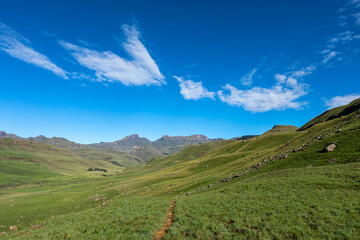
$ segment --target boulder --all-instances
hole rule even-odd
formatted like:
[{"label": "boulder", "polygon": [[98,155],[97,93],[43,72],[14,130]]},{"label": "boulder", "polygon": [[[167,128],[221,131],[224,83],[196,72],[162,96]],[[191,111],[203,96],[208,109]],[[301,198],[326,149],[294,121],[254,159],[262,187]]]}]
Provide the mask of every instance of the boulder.
[{"label": "boulder", "polygon": [[330,152],[334,151],[334,150],[336,147],[335,143],[331,143],[331,144],[327,146],[322,150],[325,152]]},{"label": "boulder", "polygon": [[315,138],[313,139],[318,140],[322,140],[324,138],[321,134],[320,136],[318,136]]}]

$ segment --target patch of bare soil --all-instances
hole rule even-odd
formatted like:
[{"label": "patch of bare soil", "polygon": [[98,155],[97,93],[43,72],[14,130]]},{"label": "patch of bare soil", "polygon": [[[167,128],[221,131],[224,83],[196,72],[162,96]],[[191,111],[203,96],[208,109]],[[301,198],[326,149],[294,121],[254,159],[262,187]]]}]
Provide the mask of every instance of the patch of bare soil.
[{"label": "patch of bare soil", "polygon": [[169,210],[166,216],[166,219],[163,226],[162,227],[154,236],[153,240],[162,240],[166,234],[168,230],[172,224],[174,219],[174,212],[175,208],[176,200],[173,200],[171,203]]}]

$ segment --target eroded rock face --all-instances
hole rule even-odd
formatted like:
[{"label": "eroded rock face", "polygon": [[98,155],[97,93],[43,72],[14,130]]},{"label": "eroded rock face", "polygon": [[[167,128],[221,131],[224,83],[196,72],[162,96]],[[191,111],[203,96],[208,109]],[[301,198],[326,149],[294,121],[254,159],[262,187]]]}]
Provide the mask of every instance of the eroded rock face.
[{"label": "eroded rock face", "polygon": [[335,143],[331,143],[331,144],[326,147],[325,147],[323,151],[326,152],[330,152],[334,151],[334,150],[336,147]]}]

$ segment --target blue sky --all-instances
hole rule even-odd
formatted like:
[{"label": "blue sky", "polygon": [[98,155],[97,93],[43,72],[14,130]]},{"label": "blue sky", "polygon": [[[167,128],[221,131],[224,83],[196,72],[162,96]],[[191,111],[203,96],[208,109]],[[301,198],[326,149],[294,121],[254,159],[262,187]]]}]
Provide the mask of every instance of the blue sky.
[{"label": "blue sky", "polygon": [[276,124],[288,124],[300,126],[329,108],[345,104],[360,96],[360,0],[319,1],[253,1],[93,1],[38,1],[0,0],[0,129],[26,137],[42,134],[46,136],[60,136],[83,143],[118,140],[134,132],[153,140],[165,135],[180,135],[203,134],[212,138],[221,137],[228,138],[249,134],[260,134]]}]

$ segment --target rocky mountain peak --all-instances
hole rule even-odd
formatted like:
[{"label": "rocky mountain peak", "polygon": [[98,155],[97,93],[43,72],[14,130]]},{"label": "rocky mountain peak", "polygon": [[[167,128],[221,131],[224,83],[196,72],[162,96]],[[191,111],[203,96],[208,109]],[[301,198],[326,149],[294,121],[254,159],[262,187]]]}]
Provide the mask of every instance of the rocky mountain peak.
[{"label": "rocky mountain peak", "polygon": [[165,135],[161,137],[161,140],[166,140],[172,138],[168,135]]},{"label": "rocky mountain peak", "polygon": [[144,137],[141,137],[137,134],[133,134],[128,136],[120,140],[114,142],[114,144],[118,145],[129,144],[142,145],[146,144],[150,144],[151,142],[151,141]]},{"label": "rocky mountain peak", "polygon": [[48,138],[42,135],[39,135],[35,137],[36,140],[43,141],[48,139]]},{"label": "rocky mountain peak", "polygon": [[134,134],[127,136],[121,140],[128,140],[137,139],[141,139],[138,134]]}]

